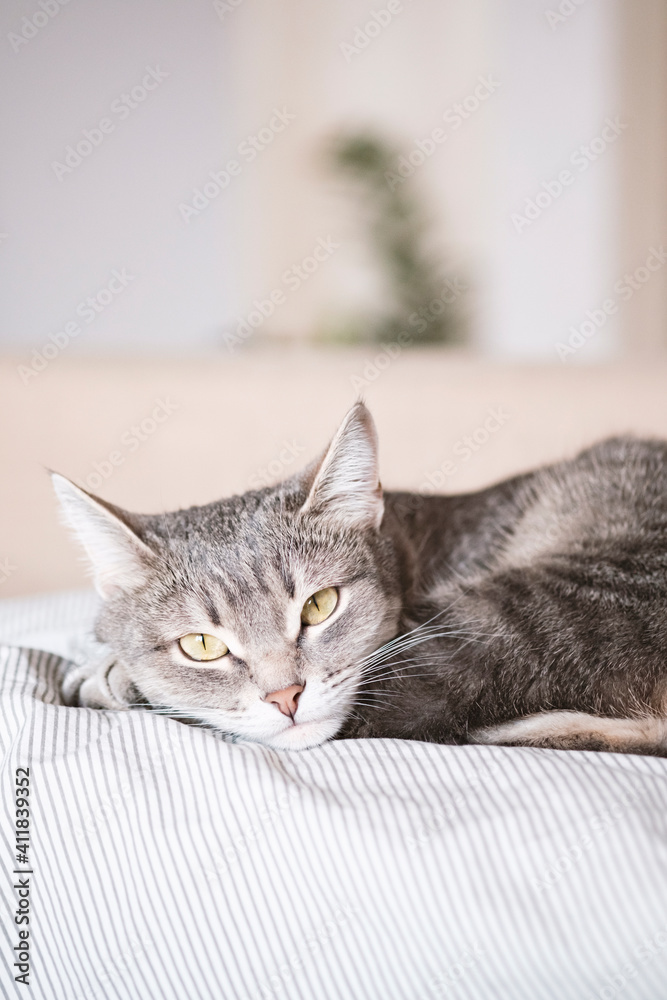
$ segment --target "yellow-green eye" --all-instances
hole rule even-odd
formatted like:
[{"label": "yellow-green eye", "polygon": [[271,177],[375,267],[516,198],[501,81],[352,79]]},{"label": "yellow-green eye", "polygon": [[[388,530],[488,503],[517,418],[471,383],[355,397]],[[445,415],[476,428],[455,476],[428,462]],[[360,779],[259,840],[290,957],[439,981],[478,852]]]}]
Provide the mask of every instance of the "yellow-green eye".
[{"label": "yellow-green eye", "polygon": [[338,602],[338,592],[336,588],[330,587],[321,590],[312,595],[305,603],[301,612],[301,623],[308,625],[316,625],[327,619],[333,612]]},{"label": "yellow-green eye", "polygon": [[181,648],[189,657],[197,661],[202,661],[215,660],[224,656],[229,652],[228,648],[220,639],[208,634],[199,634],[191,633],[182,637],[178,640]]}]

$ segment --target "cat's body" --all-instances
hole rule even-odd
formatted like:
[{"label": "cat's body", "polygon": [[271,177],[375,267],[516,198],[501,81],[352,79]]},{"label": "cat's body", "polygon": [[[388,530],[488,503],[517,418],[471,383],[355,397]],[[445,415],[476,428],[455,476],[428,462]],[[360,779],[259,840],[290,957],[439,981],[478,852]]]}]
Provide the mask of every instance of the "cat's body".
[{"label": "cat's body", "polygon": [[[426,622],[442,634],[389,657],[398,675],[391,683],[391,708],[380,698],[377,710],[365,709],[361,720],[350,720],[344,735],[395,736],[437,741],[527,742],[535,744],[667,752],[667,444],[619,439],[599,444],[573,460],[523,476],[471,495],[427,498],[406,494],[386,494],[384,529],[403,553],[404,631]],[[636,720],[636,724],[598,724],[557,710]],[[553,714],[495,732],[483,731],[545,710]],[[384,679],[377,690],[388,691]]]},{"label": "cat's body", "polygon": [[[131,516],[92,499],[58,476],[56,483],[69,520],[89,552],[105,602],[98,624],[98,637],[112,649],[114,668],[82,680],[80,703],[121,708],[138,701],[203,722],[229,734],[283,748],[303,748],[333,737],[395,737],[444,742],[518,743],[667,754],[667,443],[618,439],[602,443],[570,461],[521,476],[475,494],[444,497],[380,492],[375,436],[368,412],[359,404],[349,414],[325,456],[301,474],[275,487],[169,515]],[[228,651],[203,663],[189,661],[182,648],[192,648],[193,638]],[[310,595],[335,606],[312,624],[302,609]]]}]

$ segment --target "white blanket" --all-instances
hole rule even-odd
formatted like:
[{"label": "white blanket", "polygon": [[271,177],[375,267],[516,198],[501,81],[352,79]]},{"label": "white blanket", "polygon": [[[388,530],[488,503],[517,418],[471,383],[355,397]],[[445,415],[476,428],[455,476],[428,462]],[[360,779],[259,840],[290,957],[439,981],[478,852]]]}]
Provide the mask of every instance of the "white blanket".
[{"label": "white blanket", "polygon": [[[481,1000],[663,1000],[667,995],[667,760],[608,754],[485,747],[450,747],[390,740],[340,741],[297,754],[225,742],[208,732],[142,711],[115,714],[59,705],[58,686],[68,662],[60,656],[7,646],[0,650],[0,724],[3,858],[0,984],[4,996],[70,1000],[158,998],[299,998],[305,1000],[416,1000],[438,997]],[[0,604],[0,639],[80,651],[95,603],[87,594]],[[15,784],[17,768],[29,769],[29,850],[17,854]],[[30,989],[15,978],[28,940]],[[27,908],[30,924],[15,924],[15,914]]]}]

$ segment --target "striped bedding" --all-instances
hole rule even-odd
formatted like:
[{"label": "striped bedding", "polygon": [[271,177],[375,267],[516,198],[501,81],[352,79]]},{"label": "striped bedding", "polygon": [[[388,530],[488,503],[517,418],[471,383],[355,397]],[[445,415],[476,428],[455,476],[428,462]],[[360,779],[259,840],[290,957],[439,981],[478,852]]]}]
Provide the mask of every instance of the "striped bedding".
[{"label": "striped bedding", "polygon": [[[99,998],[371,1000],[417,1000],[440,997],[482,1000],[664,1000],[667,996],[667,760],[607,754],[485,747],[445,747],[389,740],[339,741],[302,753],[274,752],[260,746],[228,743],[202,730],[144,712],[108,713],[59,705],[58,687],[69,662],[86,655],[86,636],[96,604],[88,593],[0,603],[0,747],[2,751],[2,903],[0,975],[1,996],[75,1000]],[[16,827],[16,770],[29,782],[29,826]]]}]

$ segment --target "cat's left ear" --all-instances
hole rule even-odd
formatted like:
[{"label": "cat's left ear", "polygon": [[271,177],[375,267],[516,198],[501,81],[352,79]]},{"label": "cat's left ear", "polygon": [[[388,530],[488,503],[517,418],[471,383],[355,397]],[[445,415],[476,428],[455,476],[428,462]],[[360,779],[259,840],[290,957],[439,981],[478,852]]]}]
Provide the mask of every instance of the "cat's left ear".
[{"label": "cat's left ear", "polygon": [[52,482],[60,504],[63,520],[83,546],[89,558],[96,588],[103,598],[108,598],[118,591],[133,590],[145,583],[155,560],[153,552],[139,537],[130,524],[131,515],[83,490],[66,478],[56,473],[51,473]]},{"label": "cat's left ear", "polygon": [[377,432],[370,413],[364,404],[359,401],[346,415],[319,466],[302,510],[327,514],[339,519],[349,526],[372,529],[378,528],[383,517],[384,507],[382,491],[379,480]]}]

